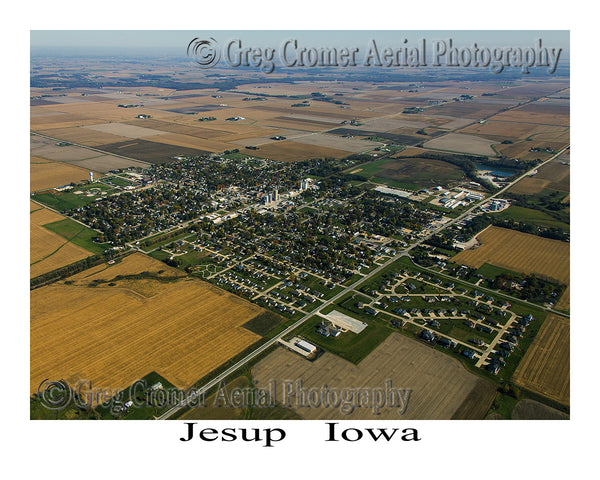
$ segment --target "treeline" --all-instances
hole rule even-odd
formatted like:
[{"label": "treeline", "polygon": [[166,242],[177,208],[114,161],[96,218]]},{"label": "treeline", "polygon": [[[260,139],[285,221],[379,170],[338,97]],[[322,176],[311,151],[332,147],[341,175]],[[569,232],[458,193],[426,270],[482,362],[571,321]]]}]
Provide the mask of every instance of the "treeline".
[{"label": "treeline", "polygon": [[495,226],[514,230],[556,240],[566,241],[570,241],[570,233],[559,227],[543,227],[529,223],[525,223],[510,219],[494,219],[493,224]]},{"label": "treeline", "polygon": [[526,160],[510,158],[502,156],[494,159],[486,158],[477,162],[483,165],[489,166],[493,168],[504,168],[518,171],[514,173],[523,172],[529,170],[537,165],[541,162],[541,159]]},{"label": "treeline", "polygon": [[[84,259],[35,277],[30,280],[30,289],[34,289],[50,283],[58,281],[90,268],[98,265],[106,261],[107,254],[109,253],[105,252],[102,254],[98,254],[92,255]],[[124,255],[122,253],[119,257]]]}]

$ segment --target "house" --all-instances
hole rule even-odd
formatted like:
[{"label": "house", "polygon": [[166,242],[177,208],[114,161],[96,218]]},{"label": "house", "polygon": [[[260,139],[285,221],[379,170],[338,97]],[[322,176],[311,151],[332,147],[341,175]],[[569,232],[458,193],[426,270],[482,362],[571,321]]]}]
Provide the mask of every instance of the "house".
[{"label": "house", "polygon": [[472,350],[468,349],[464,349],[462,353],[464,356],[470,359],[474,359],[476,355],[476,352]]},{"label": "house", "polygon": [[477,328],[479,331],[490,334],[493,333],[493,329],[487,326],[483,325],[478,325]]},{"label": "house", "polygon": [[444,348],[452,348],[456,347],[456,343],[447,338],[443,337],[438,340],[438,344],[439,344]]},{"label": "house", "polygon": [[316,331],[322,335],[326,337],[336,337],[340,335],[341,334],[341,330],[332,324],[330,323],[322,322],[321,324],[317,326]]},{"label": "house", "polygon": [[435,342],[436,338],[434,334],[431,331],[427,330],[422,330],[420,334],[420,337],[426,341],[431,342]]},{"label": "house", "polygon": [[491,362],[486,365],[486,369],[490,372],[495,375],[499,372],[500,368],[500,366],[499,364],[494,362]]}]

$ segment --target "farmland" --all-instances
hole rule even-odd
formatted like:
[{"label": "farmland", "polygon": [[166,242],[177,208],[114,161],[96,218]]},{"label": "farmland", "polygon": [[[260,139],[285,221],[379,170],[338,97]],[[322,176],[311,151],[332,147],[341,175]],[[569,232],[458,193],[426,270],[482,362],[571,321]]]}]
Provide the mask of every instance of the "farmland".
[{"label": "farmland", "polygon": [[525,273],[530,273],[556,280],[563,284],[569,284],[569,244],[561,241],[548,239],[512,230],[496,227],[490,227],[484,231],[477,237],[481,245],[477,248],[464,251],[453,257],[453,261],[476,268],[488,263],[513,271]]},{"label": "farmland", "polygon": [[[403,418],[392,407],[376,419],[481,419],[489,410],[507,412],[504,387],[520,385],[526,398],[551,403],[565,392],[563,375],[544,348],[563,353],[566,327],[549,329],[569,307],[569,244],[549,238],[569,239],[569,154],[539,166],[570,142],[568,99],[540,95],[568,95],[566,80],[542,85],[537,76],[482,79],[429,78],[416,71],[386,71],[386,77],[350,78],[361,73],[345,70],[348,80],[318,77],[294,71],[265,76],[216,68],[204,76],[177,64],[145,69],[138,62],[107,70],[103,59],[82,78],[76,67],[41,59],[32,71],[30,160],[32,199],[69,217],[31,203],[31,275],[61,267],[68,267],[31,280],[31,392],[43,378],[88,379],[101,388],[125,388],[144,375],[183,388],[220,379],[242,388],[300,378],[306,388],[384,387],[386,380],[413,393]],[[326,407],[289,409],[280,404],[269,412],[250,408],[187,411],[184,418],[271,419],[372,419],[371,410],[358,408],[350,416]],[[325,336],[316,327],[334,309],[367,324],[363,332]],[[277,345],[296,335],[317,346],[316,358],[310,360]],[[149,418],[167,411],[141,409],[125,413],[124,418]],[[505,193],[498,190],[529,170],[531,174]],[[489,168],[494,184],[478,183],[477,174]],[[543,376],[554,368],[556,382]],[[74,181],[73,189],[54,189]],[[480,245],[457,254],[459,248]]]},{"label": "farmland", "polygon": [[180,388],[188,387],[201,377],[260,338],[240,326],[263,311],[262,309],[199,280],[191,279],[177,280],[181,272],[171,270],[162,263],[140,254],[135,254],[126,258],[119,264],[98,270],[94,273],[84,272],[72,278],[70,283],[55,284],[34,290],[31,294],[31,391],[33,392],[44,378],[87,379],[104,388],[124,388],[153,369]]},{"label": "farmland", "polygon": [[496,142],[472,135],[457,134],[451,133],[428,141],[422,146],[434,149],[482,155],[496,155],[491,145]]},{"label": "farmland", "polygon": [[481,135],[488,138],[497,139],[500,141],[507,139],[524,139],[532,135],[538,135],[542,133],[552,134],[556,135],[565,131],[565,127],[561,126],[547,125],[540,125],[532,123],[523,123],[500,121],[490,121],[483,124],[477,123],[461,130],[460,133]]},{"label": "farmland", "polygon": [[92,253],[44,227],[48,223],[64,221],[64,217],[36,204],[31,203],[30,224],[30,275],[32,278],[81,259],[85,258]]},{"label": "farmland", "polygon": [[[280,348],[255,365],[252,371],[254,380],[265,386],[272,378],[276,380],[278,389],[286,379],[301,380],[304,389],[327,387],[333,389],[368,387],[373,388],[382,387],[388,379],[396,389],[412,389],[406,412],[400,416],[396,408],[386,407],[382,409],[379,416],[374,417],[369,408],[358,408],[349,414],[344,414],[337,408],[323,406],[315,408],[294,406],[299,398],[290,398],[290,407],[303,418],[324,420],[341,419],[353,420],[362,419],[451,419],[458,411],[465,418],[482,418],[493,398],[495,389],[492,384],[466,371],[461,363],[416,341],[394,332],[360,363],[355,365],[327,352],[313,362],[308,362],[298,355]],[[474,392],[482,395],[479,402],[470,403],[469,396]],[[277,399],[283,399],[283,393],[280,389],[277,393]]]},{"label": "farmland", "polygon": [[513,376],[512,380],[519,385],[565,405],[570,405],[570,320],[554,315],[549,315],[522,361]]},{"label": "farmland", "polygon": [[[90,170],[69,164],[56,162],[34,163],[32,158],[30,165],[30,191],[37,191],[64,185],[72,182],[76,183],[89,179],[89,174]],[[94,178],[100,178],[102,175],[94,171]]]},{"label": "farmland", "polygon": [[399,156],[392,159],[377,160],[363,166],[360,175],[370,178],[374,181],[385,183],[391,186],[405,186],[408,188],[417,189],[434,187],[438,185],[445,185],[462,179],[464,175],[461,169],[454,165],[439,160]]},{"label": "farmland", "polygon": [[258,151],[252,151],[252,154],[265,158],[286,162],[291,162],[316,158],[330,157],[331,158],[342,158],[347,156],[352,152],[315,145],[309,145],[287,140],[274,143],[262,145]]},{"label": "farmland", "polygon": [[201,155],[208,152],[201,150],[176,146],[139,139],[135,139],[126,141],[102,145],[98,147],[101,150],[151,163],[167,163],[173,160],[173,157],[179,155]]},{"label": "farmland", "polygon": [[549,104],[539,101],[534,103],[529,104],[518,107],[507,112],[500,113],[491,118],[491,120],[508,121],[516,122],[533,123],[544,125],[550,125],[569,126],[570,120],[569,107]]}]

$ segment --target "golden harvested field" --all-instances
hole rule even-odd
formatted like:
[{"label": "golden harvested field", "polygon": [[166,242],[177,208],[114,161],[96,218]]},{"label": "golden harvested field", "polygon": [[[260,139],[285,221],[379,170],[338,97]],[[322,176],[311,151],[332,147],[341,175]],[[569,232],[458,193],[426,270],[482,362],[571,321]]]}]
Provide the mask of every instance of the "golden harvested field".
[{"label": "golden harvested field", "polygon": [[[82,180],[89,180],[89,174],[90,170],[61,162],[50,162],[46,163],[30,163],[30,191],[38,191],[61,186],[73,182],[79,182]],[[94,179],[99,178],[104,175],[94,172]]]},{"label": "golden harvested field", "polygon": [[520,363],[512,378],[516,384],[541,394],[564,405],[570,405],[570,321],[565,318],[549,314],[526,354]]},{"label": "golden harvested field", "polygon": [[454,417],[476,419],[483,418],[496,394],[492,384],[468,372],[459,361],[398,333],[393,333],[357,366],[330,353],[326,353],[312,362],[284,348],[279,348],[258,363],[252,370],[253,379],[260,385],[268,385],[268,381],[275,380],[277,388],[276,398],[285,406],[283,392],[283,382],[301,380],[303,389],[319,389],[325,385],[330,389],[363,388],[385,388],[385,382],[390,381],[393,389],[412,389],[405,415],[399,415],[397,408],[387,407],[381,409],[379,416],[374,416],[370,408],[357,408],[347,416],[340,411],[340,407],[322,406],[315,408],[298,406],[298,398],[290,398],[289,407],[304,418],[324,420],[343,419],[351,420],[366,419],[388,420],[397,419],[450,419]]},{"label": "golden harvested field", "polygon": [[64,220],[63,216],[31,202],[30,204],[30,278],[32,278],[90,256],[90,252],[68,241],[64,238],[44,228],[43,225],[57,221]]},{"label": "golden harvested field", "polygon": [[[180,388],[186,388],[233,356],[258,340],[259,336],[240,326],[262,312],[261,308],[197,279],[182,278],[144,279],[115,279],[116,275],[163,271],[163,277],[171,277],[171,270],[160,262],[138,253],[104,269],[97,268],[91,277],[87,271],[72,278],[74,284],[57,283],[31,291],[31,313],[30,332],[31,354],[30,386],[33,393],[43,379],[91,380],[99,388],[122,389],[153,370]],[[105,283],[95,287],[89,286],[93,279],[112,280],[113,287]]]},{"label": "golden harvested field", "polygon": [[[120,100],[97,102],[85,102],[56,105],[41,106],[36,108],[46,112],[64,112],[66,119],[62,120],[58,119],[52,120],[52,116],[35,117],[35,122],[53,123],[57,121],[71,121],[77,119],[85,119],[86,123],[80,123],[80,125],[99,124],[110,122],[116,122],[134,119],[140,114],[151,114],[153,119],[170,118],[178,115],[157,108],[141,107],[124,108],[118,107],[119,102],[139,104],[139,99],[130,98]],[[54,127],[48,126],[45,128],[59,128],[59,124]],[[33,118],[32,121],[32,129],[33,129]]]},{"label": "golden harvested field", "polygon": [[566,290],[565,290],[557,303],[556,302],[555,308],[559,310],[564,310],[568,311],[570,308],[570,285],[569,285]]},{"label": "golden harvested field", "polygon": [[30,119],[30,130],[37,132],[43,132],[51,129],[66,128],[77,128],[81,126],[96,124],[100,122],[96,119],[89,118],[82,115],[62,114],[64,115],[48,115],[32,117]]},{"label": "golden harvested field", "polygon": [[486,263],[517,272],[530,273],[554,279],[565,285],[570,284],[570,243],[550,239],[499,227],[491,226],[479,234],[477,238],[481,244],[478,248],[466,250],[453,257],[453,261],[473,267],[478,268]]},{"label": "golden harvested field", "polygon": [[263,145],[256,152],[252,151],[252,154],[261,157],[276,160],[288,162],[304,160],[315,158],[320,158],[331,157],[341,159],[351,154],[352,152],[313,145],[303,144],[287,140],[274,143]]}]

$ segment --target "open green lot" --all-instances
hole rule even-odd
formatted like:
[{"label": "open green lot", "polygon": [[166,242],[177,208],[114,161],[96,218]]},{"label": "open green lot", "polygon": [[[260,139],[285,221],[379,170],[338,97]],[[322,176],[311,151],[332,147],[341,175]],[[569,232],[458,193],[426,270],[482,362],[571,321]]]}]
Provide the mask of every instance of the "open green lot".
[{"label": "open green lot", "polygon": [[517,206],[510,206],[510,207],[496,215],[500,218],[509,219],[541,226],[554,227],[561,228],[568,231],[570,228],[569,224],[559,221],[546,213],[538,210]]},{"label": "open green lot", "polygon": [[[356,334],[350,331],[343,333],[337,337],[326,337],[316,332],[316,328],[321,322],[321,317],[312,317],[303,324],[294,334],[302,336],[312,343],[353,363],[357,364],[363,359],[390,335],[393,330],[383,323],[378,321],[371,317],[369,324],[360,334]],[[337,305],[336,310],[344,310]]]},{"label": "open green lot", "polygon": [[93,253],[101,253],[109,247],[108,243],[104,245],[93,242],[93,238],[98,236],[97,232],[74,221],[69,218],[44,225],[45,228],[59,235],[73,243]]}]

